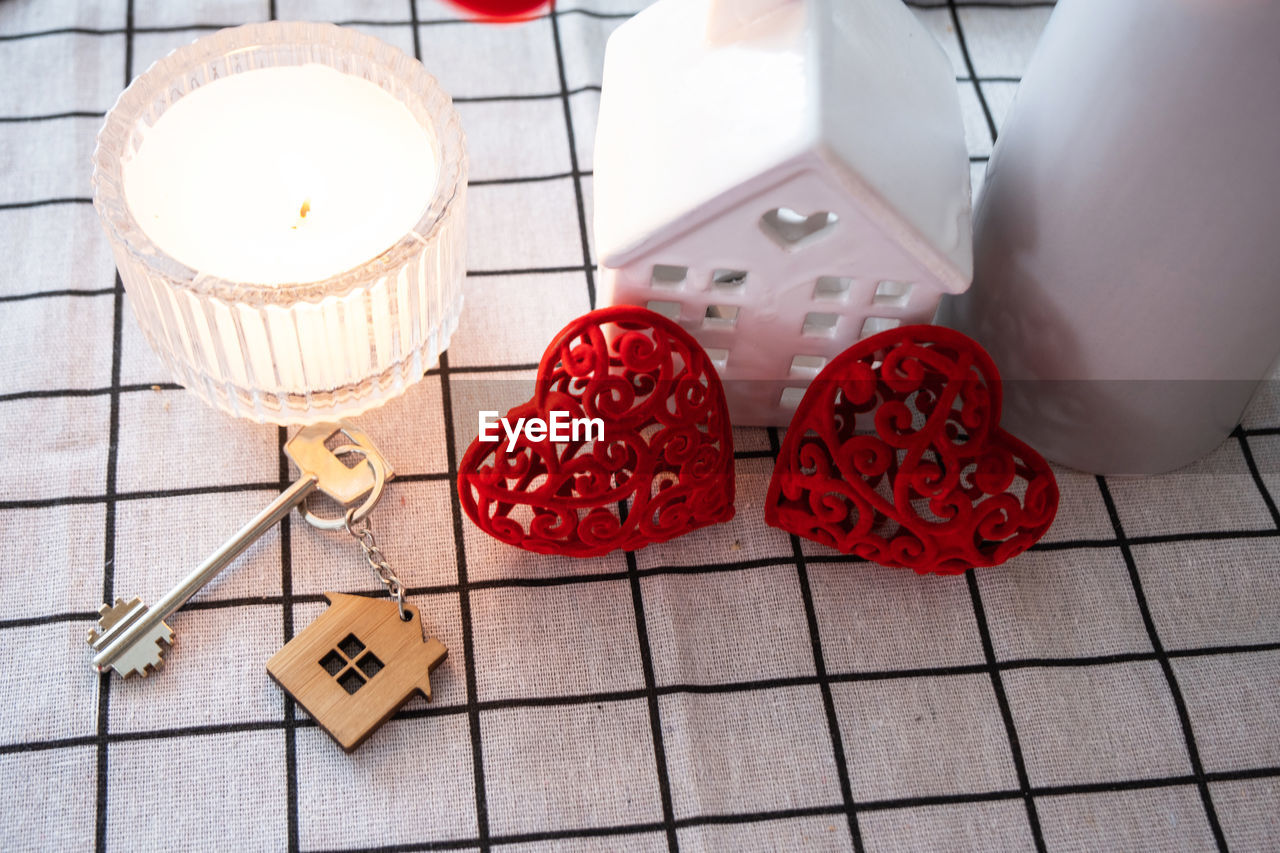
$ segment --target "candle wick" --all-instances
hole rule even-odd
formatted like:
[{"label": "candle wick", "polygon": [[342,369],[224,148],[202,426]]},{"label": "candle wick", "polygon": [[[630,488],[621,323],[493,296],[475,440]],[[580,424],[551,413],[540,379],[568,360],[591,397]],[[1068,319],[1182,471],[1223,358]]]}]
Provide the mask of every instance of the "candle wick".
[{"label": "candle wick", "polygon": [[299,211],[299,219],[291,226],[291,230],[297,230],[298,226],[308,215],[311,209],[310,200],[306,198],[301,205]]}]

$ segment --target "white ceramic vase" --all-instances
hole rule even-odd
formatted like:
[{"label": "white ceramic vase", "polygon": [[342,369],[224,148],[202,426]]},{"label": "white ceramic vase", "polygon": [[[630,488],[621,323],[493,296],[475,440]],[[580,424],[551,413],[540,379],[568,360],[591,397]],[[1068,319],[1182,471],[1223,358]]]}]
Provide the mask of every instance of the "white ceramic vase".
[{"label": "white ceramic vase", "polygon": [[1006,380],[1005,426],[1054,461],[1097,474],[1149,474],[1177,468],[1210,452],[1227,437],[1280,355],[1280,2],[1273,0],[1061,0],[1050,20],[995,148],[975,217],[975,282],[969,293],[946,301],[941,318],[987,346]]}]

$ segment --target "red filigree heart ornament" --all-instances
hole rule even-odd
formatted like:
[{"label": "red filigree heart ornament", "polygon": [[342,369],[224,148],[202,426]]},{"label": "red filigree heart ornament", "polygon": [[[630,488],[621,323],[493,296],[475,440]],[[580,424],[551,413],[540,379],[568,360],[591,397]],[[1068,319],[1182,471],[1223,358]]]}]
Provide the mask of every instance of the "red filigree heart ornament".
[{"label": "red filigree heart ornament", "polygon": [[859,342],[836,358],[813,380],[788,428],[766,497],[765,517],[768,524],[886,566],[910,568],[920,573],[956,574],[973,567],[998,565],[1027,549],[1048,530],[1056,514],[1059,494],[1054,474],[1040,454],[999,427],[1002,399],[1001,381],[991,357],[972,339],[944,327],[917,325],[888,330]]},{"label": "red filigree heart ornament", "polygon": [[586,441],[584,428],[576,441],[530,440],[527,430],[519,433],[512,448],[504,430],[497,440],[473,440],[462,460],[457,481],[462,508],[478,527],[501,541],[538,553],[593,557],[618,549],[633,550],[733,518],[735,493],[732,437],[723,389],[709,358],[693,338],[674,323],[644,307],[616,306],[593,311],[569,324],[550,342],[539,365],[534,398],[505,414],[508,425],[533,417],[549,422],[552,411],[568,413],[561,419],[600,418],[604,437]]}]

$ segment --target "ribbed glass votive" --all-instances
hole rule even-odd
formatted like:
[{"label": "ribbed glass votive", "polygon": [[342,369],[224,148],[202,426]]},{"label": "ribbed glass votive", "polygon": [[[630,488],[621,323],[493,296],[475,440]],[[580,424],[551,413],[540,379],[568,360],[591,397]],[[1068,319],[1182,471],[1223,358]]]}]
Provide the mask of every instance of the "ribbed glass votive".
[{"label": "ribbed glass votive", "polygon": [[[419,62],[375,38],[327,24],[271,22],[223,30],[173,52],[132,82],[106,117],[93,158],[94,203],[108,233],[122,279],[145,337],[179,382],[210,403],[234,415],[283,424],[305,423],[357,414],[401,393],[435,363],[458,323],[465,272],[465,197],[467,169],[464,136],[450,98]],[[236,75],[263,69],[318,64],[372,83],[403,105],[426,133],[430,149],[420,153],[435,160],[435,184],[415,224],[355,266],[315,281],[241,281],[189,266],[150,237],[130,205],[125,173],[166,111],[202,87]],[[244,198],[244,215],[253,215],[254,198]],[[304,223],[310,202],[297,213]],[[191,170],[209,165],[192,161]]]}]

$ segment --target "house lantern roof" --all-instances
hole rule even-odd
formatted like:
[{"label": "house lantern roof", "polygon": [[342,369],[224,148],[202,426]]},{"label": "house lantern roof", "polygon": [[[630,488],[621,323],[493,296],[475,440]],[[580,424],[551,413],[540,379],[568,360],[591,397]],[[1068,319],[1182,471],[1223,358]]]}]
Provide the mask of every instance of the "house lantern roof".
[{"label": "house lantern roof", "polygon": [[619,268],[651,254],[674,239],[734,208],[761,188],[815,167],[830,176],[881,228],[935,275],[942,290],[963,292],[971,278],[969,167],[958,97],[950,62],[931,36],[899,0],[661,0],[618,28],[608,43],[594,161],[596,250],[604,266]]}]

